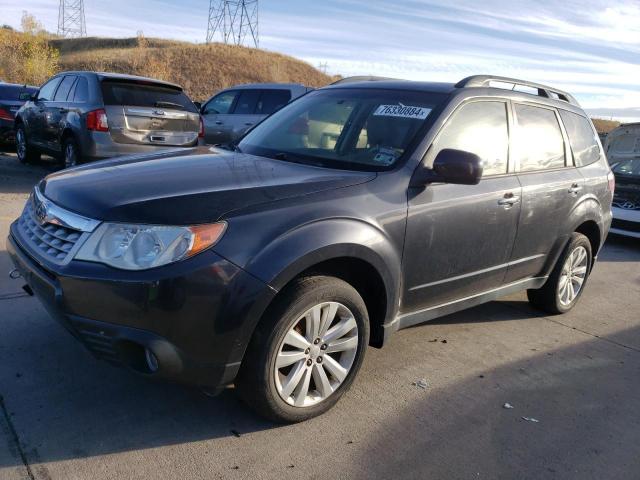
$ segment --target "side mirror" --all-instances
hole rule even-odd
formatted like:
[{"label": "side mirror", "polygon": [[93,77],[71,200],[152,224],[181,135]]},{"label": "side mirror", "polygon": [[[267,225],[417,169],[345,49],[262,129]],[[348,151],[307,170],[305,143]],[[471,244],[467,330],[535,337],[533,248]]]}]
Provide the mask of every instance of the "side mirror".
[{"label": "side mirror", "polygon": [[197,111],[201,111],[202,107],[202,103],[200,102],[194,101],[193,103],[196,107],[199,110]]},{"label": "side mirror", "polygon": [[468,185],[475,185],[479,183],[482,175],[483,168],[481,158],[477,155],[473,153],[461,150],[453,149],[444,149],[439,152],[434,161],[433,169],[423,168],[423,170],[412,183],[412,186],[423,185],[430,183],[440,182],[444,183]]}]

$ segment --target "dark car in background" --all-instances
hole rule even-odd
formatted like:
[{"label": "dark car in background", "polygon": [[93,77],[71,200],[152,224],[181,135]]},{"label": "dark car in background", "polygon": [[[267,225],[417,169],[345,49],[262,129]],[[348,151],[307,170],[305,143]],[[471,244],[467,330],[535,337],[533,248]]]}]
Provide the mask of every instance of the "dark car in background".
[{"label": "dark car in background", "polygon": [[60,158],[66,168],[83,162],[129,154],[153,152],[169,148],[192,147],[198,144],[199,137],[202,133],[202,122],[197,108],[180,86],[159,80],[128,75],[77,71],[61,73],[53,77],[40,88],[36,96],[17,112],[15,124],[17,153],[20,162],[29,162],[37,159],[42,152]]},{"label": "dark car in background", "polygon": [[235,141],[256,124],[289,102],[303,95],[312,89],[299,84],[263,83],[265,84],[250,84],[240,85],[226,89],[218,93],[203,104],[201,111],[204,122],[204,139],[207,144],[222,144]]},{"label": "dark car in background", "polygon": [[0,143],[9,143],[14,141],[15,133],[15,116],[20,107],[34,95],[38,91],[37,87],[17,84],[12,84],[0,82]]},{"label": "dark car in background", "polygon": [[[401,81],[348,82],[313,91],[269,116],[234,145],[109,160],[51,174],[36,186],[20,217],[11,225],[7,250],[17,270],[55,318],[98,357],[153,378],[174,379],[210,390],[233,383],[242,398],[260,413],[276,421],[293,422],[313,417],[331,408],[355,379],[368,345],[383,347],[393,332],[525,289],[531,304],[553,314],[566,313],[577,304],[610,227],[613,178],[592,123],[571,95],[551,87],[501,77],[474,76],[453,84]],[[534,95],[513,90],[526,86]]]}]

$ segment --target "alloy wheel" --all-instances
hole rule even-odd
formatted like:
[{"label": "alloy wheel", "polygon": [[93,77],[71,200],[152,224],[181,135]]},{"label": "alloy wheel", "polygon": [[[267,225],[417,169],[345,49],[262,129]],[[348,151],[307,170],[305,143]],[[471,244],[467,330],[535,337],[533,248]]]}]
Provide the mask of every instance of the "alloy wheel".
[{"label": "alloy wheel", "polygon": [[64,158],[65,168],[74,167],[77,163],[77,157],[74,145],[70,142],[66,144]]},{"label": "alloy wheel", "polygon": [[324,302],[309,309],[295,321],[280,344],[275,362],[275,378],[277,390],[281,398],[289,404],[298,407],[307,407],[323,401],[335,392],[347,377],[355,360],[358,347],[358,327],[354,315],[346,306],[337,302]]},{"label": "alloy wheel", "polygon": [[25,136],[24,132],[21,127],[16,133],[16,143],[17,155],[20,161],[24,161],[26,157],[26,149],[27,149]]},{"label": "alloy wheel", "polygon": [[567,258],[562,268],[558,284],[558,295],[560,303],[565,307],[572,303],[578,295],[581,290],[587,274],[588,260],[587,250],[582,246],[577,246],[570,254]]}]

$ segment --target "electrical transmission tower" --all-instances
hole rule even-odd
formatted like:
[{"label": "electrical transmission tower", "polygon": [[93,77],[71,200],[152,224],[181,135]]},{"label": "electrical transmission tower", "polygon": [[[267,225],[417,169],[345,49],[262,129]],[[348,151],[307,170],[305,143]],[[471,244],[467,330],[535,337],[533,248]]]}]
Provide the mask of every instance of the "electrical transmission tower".
[{"label": "electrical transmission tower", "polygon": [[258,0],[210,0],[208,25],[206,42],[209,43],[216,39],[228,44],[243,45],[247,39],[249,43],[257,48],[259,44],[258,29]]},{"label": "electrical transmission tower", "polygon": [[59,2],[58,35],[65,37],[86,37],[86,29],[83,0],[60,0]]}]

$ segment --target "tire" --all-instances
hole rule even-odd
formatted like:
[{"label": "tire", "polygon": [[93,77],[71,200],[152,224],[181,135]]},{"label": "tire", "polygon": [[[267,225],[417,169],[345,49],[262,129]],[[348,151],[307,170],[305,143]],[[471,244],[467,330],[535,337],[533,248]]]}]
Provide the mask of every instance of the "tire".
[{"label": "tire", "polygon": [[62,145],[62,149],[61,160],[63,168],[71,168],[80,164],[81,160],[80,150],[76,141],[73,137],[69,136],[63,139]]},{"label": "tire", "polygon": [[[236,382],[236,388],[243,401],[262,416],[279,423],[293,423],[303,421],[319,415],[332,408],[351,385],[363,361],[369,338],[369,323],[367,310],[364,302],[356,290],[349,284],[337,278],[324,276],[311,276],[295,280],[281,292],[256,329],[247,351]],[[305,315],[313,310],[317,313],[318,322],[307,321]],[[318,325],[319,335],[312,335],[306,330],[314,324]],[[324,320],[329,318],[332,312],[336,316],[327,324]],[[289,365],[278,366],[277,361],[282,363],[293,362]],[[304,395],[306,385],[308,393]]]},{"label": "tire", "polygon": [[24,164],[33,163],[39,161],[41,156],[40,152],[39,152],[29,145],[27,139],[26,131],[23,125],[19,125],[16,129],[16,151],[19,162]]},{"label": "tire", "polygon": [[[574,231],[568,244],[559,258],[550,276],[542,288],[527,291],[528,300],[533,306],[552,314],[562,314],[567,312],[575,306],[583,291],[590,273],[592,264],[592,252],[591,245],[587,237]],[[571,274],[572,281],[567,283],[567,274]]]}]

